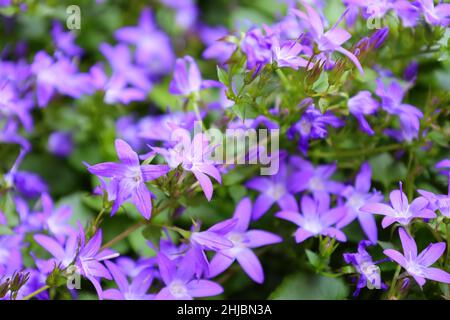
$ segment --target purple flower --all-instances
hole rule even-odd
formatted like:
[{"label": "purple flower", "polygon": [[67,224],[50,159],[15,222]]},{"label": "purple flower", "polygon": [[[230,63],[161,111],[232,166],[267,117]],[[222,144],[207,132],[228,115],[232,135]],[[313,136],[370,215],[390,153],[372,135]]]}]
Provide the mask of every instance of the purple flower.
[{"label": "purple flower", "polygon": [[284,41],[280,46],[279,40],[275,37],[273,37],[272,46],[273,56],[273,60],[277,62],[278,67],[289,67],[296,70],[300,67],[305,68],[308,66],[308,61],[298,55],[304,50],[303,46],[296,41]]},{"label": "purple flower", "polygon": [[425,198],[421,197],[417,198],[409,204],[407,196],[403,193],[402,184],[400,181],[400,189],[392,191],[390,194],[390,206],[383,203],[368,203],[361,207],[359,211],[375,214],[385,215],[382,221],[383,228],[386,228],[395,222],[397,222],[403,225],[407,225],[415,218],[422,218],[429,219],[436,218],[436,214],[427,208],[429,203]]},{"label": "purple flower", "polygon": [[105,93],[104,98],[104,102],[108,104],[114,104],[118,102],[122,103],[126,105],[134,101],[143,101],[147,98],[147,94],[145,90],[127,85],[127,82],[125,78],[122,74],[114,74],[104,86]]},{"label": "purple flower", "polygon": [[111,281],[111,276],[109,272],[101,262],[110,259],[117,257],[119,254],[109,249],[101,250],[102,234],[101,230],[97,231],[95,235],[85,244],[85,236],[84,231],[80,225],[80,232],[78,236],[69,237],[64,246],[52,238],[44,235],[35,235],[34,240],[54,256],[48,261],[41,264],[47,272],[51,272],[54,266],[60,265],[62,268],[66,268],[73,263],[77,268],[78,272],[92,282],[100,298],[102,290],[97,278],[105,278]]},{"label": "purple flower", "polygon": [[112,216],[124,202],[130,199],[144,218],[149,219],[151,215],[152,208],[151,199],[152,195],[145,185],[146,182],[156,179],[164,175],[169,171],[169,167],[165,165],[140,165],[138,156],[125,141],[118,139],[115,142],[116,152],[121,163],[106,162],[91,166],[87,165],[89,172],[103,178],[110,178],[109,184],[108,195],[110,199],[114,201],[111,213]]},{"label": "purple flower", "polygon": [[247,69],[251,70],[255,68],[255,73],[258,73],[261,68],[266,64],[270,62],[272,58],[272,40],[270,36],[263,35],[262,31],[257,28],[253,28],[246,33],[244,38],[241,44],[241,49],[247,57]]},{"label": "purple flower", "polygon": [[272,205],[276,202],[282,210],[288,210],[297,207],[295,198],[289,187],[288,180],[290,171],[291,171],[287,164],[281,161],[278,174],[268,177],[256,177],[247,182],[246,187],[260,192],[260,194],[257,198],[254,205],[252,216],[253,220],[257,220],[270,209]]},{"label": "purple flower", "polygon": [[264,273],[260,262],[251,249],[281,242],[282,238],[272,233],[261,230],[248,230],[251,217],[251,202],[249,198],[244,198],[237,206],[233,218],[238,220],[235,226],[224,235],[233,245],[232,247],[220,250],[211,261],[209,277],[214,277],[221,273],[230,267],[236,259],[238,262],[251,279],[258,283],[264,283]]},{"label": "purple flower", "polygon": [[30,113],[32,106],[32,100],[30,104],[24,99],[19,98],[19,93],[9,81],[0,84],[0,120],[4,117],[8,119],[12,117],[17,117],[20,121],[25,129],[29,132],[33,129],[33,121]]},{"label": "purple flower", "polygon": [[336,170],[336,164],[322,165],[315,167],[309,162],[299,157],[293,157],[291,161],[298,171],[293,173],[288,180],[288,184],[291,191],[295,193],[307,190],[313,193],[318,193],[325,192],[335,194],[340,194],[344,187],[342,183],[334,181],[330,181],[329,178],[333,175]]},{"label": "purple flower", "polygon": [[175,10],[175,19],[176,25],[180,28],[184,30],[188,30],[193,27],[197,19],[198,14],[198,10],[196,5],[193,0],[161,0],[162,3],[171,8]]},{"label": "purple flower", "polygon": [[72,236],[76,233],[74,228],[68,224],[69,220],[73,213],[71,207],[66,205],[58,208],[54,208],[53,202],[50,196],[46,193],[44,193],[41,198],[42,206],[42,212],[39,213],[41,222],[43,227],[51,232],[59,241],[63,241],[64,238],[68,236]]},{"label": "purple flower", "polygon": [[23,237],[20,235],[5,235],[0,237],[0,278],[6,275],[12,275],[16,271],[22,268],[22,256],[21,252],[22,242]]},{"label": "purple flower", "polygon": [[204,274],[209,276],[210,268],[209,263],[204,250],[215,251],[217,252],[222,250],[231,248],[234,244],[224,236],[236,225],[237,221],[236,219],[229,219],[216,224],[205,231],[196,231],[191,233],[190,240],[190,247],[188,252],[192,255],[192,261],[194,264],[194,270],[197,277],[198,278]]},{"label": "purple flower", "polygon": [[160,300],[192,300],[192,298],[213,296],[221,294],[223,292],[223,288],[214,282],[207,280],[194,279],[194,265],[192,262],[192,256],[187,253],[179,266],[178,266],[163,253],[158,253],[158,261],[160,274],[165,286],[156,296],[155,299]]},{"label": "purple flower", "polygon": [[377,289],[386,289],[387,287],[381,280],[380,269],[376,266],[377,262],[373,262],[372,258],[366,250],[367,247],[373,244],[370,241],[364,240],[359,242],[358,247],[358,253],[344,253],[344,258],[346,263],[350,263],[354,266],[356,270],[360,275],[359,279],[357,283],[356,289],[353,295],[354,297],[358,296],[361,289],[367,287],[370,289],[376,288]]},{"label": "purple flower", "polygon": [[[112,76],[113,79],[119,79],[125,83],[121,86],[116,84],[114,87],[124,87],[128,84],[135,88],[139,89],[146,92],[150,90],[152,86],[152,84],[145,69],[134,64],[129,48],[124,44],[119,44],[114,47],[106,43],[102,43],[100,46],[100,51],[108,60],[113,71]],[[114,80],[118,82],[120,80]]]},{"label": "purple flower", "polygon": [[450,4],[441,3],[435,6],[433,0],[417,0],[424,14],[425,19],[429,24],[434,25],[440,25],[445,26],[449,24],[450,20]]},{"label": "purple flower", "polygon": [[297,243],[300,243],[311,237],[319,235],[328,236],[342,242],[346,242],[346,236],[342,231],[332,226],[344,217],[346,212],[346,208],[342,206],[336,208],[330,209],[330,196],[326,193],[316,193],[313,198],[306,195],[303,196],[301,200],[301,213],[298,209],[287,211],[280,211],[275,216],[279,218],[287,220],[295,224],[299,227],[295,233],[295,239]]},{"label": "purple flower", "polygon": [[392,130],[387,131],[389,135],[392,135],[399,140],[411,141],[418,136],[420,125],[420,121],[419,119],[423,117],[423,113],[417,108],[411,105],[402,103],[406,91],[401,87],[399,83],[394,80],[387,86],[384,85],[381,79],[378,79],[376,92],[378,96],[382,98],[382,103],[381,107],[386,111],[391,114],[399,116],[401,131],[399,132]]},{"label": "purple flower", "polygon": [[421,288],[424,285],[427,279],[445,283],[450,283],[450,274],[440,269],[431,267],[430,266],[439,259],[445,250],[446,246],[445,242],[433,243],[431,244],[418,255],[417,247],[413,238],[402,228],[400,228],[399,233],[403,249],[403,255],[398,251],[391,249],[384,250],[384,254],[396,262],[406,270],[416,281]]},{"label": "purple flower", "polygon": [[336,128],[342,126],[343,124],[342,120],[335,116],[330,112],[328,111],[323,114],[322,115],[321,111],[315,108],[313,104],[307,108],[298,122],[296,123],[289,129],[288,136],[292,139],[297,133],[299,136],[299,147],[302,152],[306,155],[309,145],[309,140],[314,139],[323,139],[328,136],[327,126],[331,126]]},{"label": "purple flower", "polygon": [[370,135],[374,135],[374,132],[370,125],[367,121],[364,116],[366,115],[370,115],[374,114],[377,110],[379,106],[378,102],[372,98],[371,92],[367,91],[361,91],[356,95],[349,99],[348,104],[349,112],[354,116],[355,116],[359,123],[360,129]]},{"label": "purple flower", "polygon": [[222,41],[221,37],[222,38],[228,35],[228,30],[224,27],[216,27],[202,26],[200,30],[200,36],[202,40],[207,47],[202,53],[202,57],[206,59],[213,59],[217,60],[220,64],[224,64],[231,56],[236,49],[236,44],[225,41]]},{"label": "purple flower", "polygon": [[184,95],[186,96],[204,89],[212,87],[220,87],[223,85],[221,83],[216,81],[210,80],[203,80],[201,76],[200,71],[194,59],[189,56],[185,56],[184,58],[180,58],[176,60],[175,68],[172,80],[169,87],[169,92],[176,95]]},{"label": "purple flower", "polygon": [[62,157],[66,157],[70,155],[72,153],[73,147],[72,135],[70,133],[66,132],[54,132],[49,136],[48,143],[48,150],[52,153],[58,156]]},{"label": "purple flower", "polygon": [[144,270],[137,275],[132,281],[130,285],[125,275],[120,268],[113,263],[109,261],[105,261],[105,263],[114,280],[118,287],[118,289],[108,289],[102,292],[102,299],[117,300],[152,300],[155,296],[152,294],[146,294],[152,284],[153,278],[152,273],[147,270]]},{"label": "purple flower", "polygon": [[175,147],[169,149],[153,147],[152,149],[163,156],[171,168],[176,168],[181,165],[182,169],[193,173],[200,185],[208,201],[211,200],[213,192],[213,186],[209,176],[214,178],[217,182],[221,183],[221,176],[219,170],[215,167],[214,163],[210,158],[213,149],[209,144],[206,136],[201,133],[196,134],[191,142],[191,139],[187,130],[183,130],[183,136]]},{"label": "purple flower", "polygon": [[337,51],[345,55],[353,62],[360,72],[362,74],[364,74],[363,68],[355,55],[341,46],[351,38],[351,34],[345,30],[337,27],[337,26],[343,17],[330,29],[326,33],[324,30],[324,26],[321,18],[313,8],[305,3],[302,3],[306,10],[306,14],[300,10],[294,9],[290,9],[290,11],[309,24],[312,36],[315,42],[317,43],[319,51],[327,53]]},{"label": "purple flower", "polygon": [[172,68],[175,57],[171,46],[170,39],[166,34],[157,28],[153,18],[151,9],[146,8],[142,10],[138,26],[134,27],[129,26],[118,29],[115,33],[115,37],[120,41],[131,44],[136,45],[136,62],[147,68],[152,75],[158,75],[167,74]]},{"label": "purple flower", "polygon": [[61,23],[55,22],[52,29],[51,33],[57,49],[62,51],[65,54],[70,57],[76,56],[80,56],[83,52],[82,48],[75,44],[75,34],[72,32],[65,32]]},{"label": "purple flower", "polygon": [[383,197],[379,192],[370,192],[372,171],[370,165],[366,162],[361,167],[360,171],[356,177],[355,186],[348,186],[342,191],[341,195],[345,197],[346,201],[345,205],[347,208],[346,216],[336,224],[336,227],[340,229],[346,226],[358,218],[360,224],[369,240],[373,243],[377,243],[378,238],[377,233],[377,228],[375,219],[373,215],[365,212],[360,211],[360,209],[364,204],[382,201]]}]

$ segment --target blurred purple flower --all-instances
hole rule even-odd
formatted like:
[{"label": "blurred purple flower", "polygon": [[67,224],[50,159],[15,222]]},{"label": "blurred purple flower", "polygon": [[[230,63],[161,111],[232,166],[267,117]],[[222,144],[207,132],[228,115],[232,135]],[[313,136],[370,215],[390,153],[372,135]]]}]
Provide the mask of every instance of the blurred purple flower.
[{"label": "blurred purple flower", "polygon": [[191,254],[186,254],[183,260],[178,266],[164,254],[160,252],[158,255],[158,261],[160,273],[165,286],[155,297],[156,300],[192,300],[192,298],[201,297],[206,297],[219,295],[223,292],[223,288],[214,282],[207,280],[194,279],[194,265]]},{"label": "blurred purple flower", "polygon": [[70,133],[66,132],[61,132],[57,131],[59,132],[54,132],[49,136],[48,143],[48,150],[52,153],[56,155],[61,157],[65,157],[69,156],[72,152],[73,148],[73,143],[72,136]]},{"label": "blurred purple flower", "polygon": [[194,59],[189,56],[185,56],[184,58],[180,58],[176,60],[175,68],[172,81],[170,83],[169,92],[176,95],[184,95],[186,96],[204,89],[212,87],[220,87],[223,85],[221,83],[213,80],[203,80],[201,76],[200,71]]},{"label": "blurred purple flower", "polygon": [[51,33],[56,49],[60,50],[69,57],[80,56],[83,54],[83,49],[79,47],[79,46],[75,44],[75,35],[71,30],[65,32],[61,23],[55,22],[53,25]]},{"label": "blurred purple flower", "polygon": [[361,130],[365,132],[370,135],[374,135],[374,132],[370,125],[367,121],[364,116],[373,114],[377,111],[379,107],[379,103],[373,99],[369,91],[360,91],[359,93],[348,100],[348,104],[349,112],[358,120]]}]

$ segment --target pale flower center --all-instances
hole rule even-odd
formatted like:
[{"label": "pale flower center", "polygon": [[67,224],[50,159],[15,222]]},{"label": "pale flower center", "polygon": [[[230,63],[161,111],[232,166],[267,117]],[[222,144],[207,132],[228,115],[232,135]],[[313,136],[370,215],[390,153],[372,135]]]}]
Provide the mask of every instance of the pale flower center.
[{"label": "pale flower center", "polygon": [[355,194],[351,196],[348,201],[348,205],[357,211],[359,211],[359,207],[360,208],[365,204],[365,200],[363,196],[360,194]]},{"label": "pale flower center", "polygon": [[284,185],[282,184],[277,184],[273,185],[268,189],[267,194],[268,195],[273,199],[276,200],[280,199],[281,197],[285,195],[286,191],[286,189]]},{"label": "pale flower center", "polygon": [[228,240],[232,242],[234,247],[242,248],[246,247],[245,240],[246,240],[243,234],[237,233],[233,233],[228,236]]},{"label": "pale flower center", "polygon": [[187,290],[186,286],[183,282],[175,280],[175,281],[172,282],[169,287],[169,290],[174,297],[178,298],[182,298],[187,296]]},{"label": "pale flower center", "polygon": [[300,128],[302,133],[305,134],[309,134],[311,131],[312,125],[309,121],[305,120],[302,120],[300,124]]},{"label": "pale flower center", "polygon": [[316,191],[324,190],[324,184],[322,180],[318,177],[312,177],[309,182],[309,186],[311,190],[318,190]]},{"label": "pale flower center", "polygon": [[318,219],[310,219],[306,220],[304,225],[303,228],[308,231],[314,234],[318,234],[323,229],[322,225]]},{"label": "pale flower center", "polygon": [[419,276],[423,276],[423,267],[420,265],[419,265],[413,261],[409,261],[406,269],[410,274]]}]

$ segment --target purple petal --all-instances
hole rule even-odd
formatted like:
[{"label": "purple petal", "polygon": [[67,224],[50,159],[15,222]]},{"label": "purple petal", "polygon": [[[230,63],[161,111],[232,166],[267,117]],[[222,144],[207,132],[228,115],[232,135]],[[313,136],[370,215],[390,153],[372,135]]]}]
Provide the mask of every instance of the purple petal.
[{"label": "purple petal", "polygon": [[142,172],[143,180],[146,181],[150,181],[158,178],[166,174],[170,171],[170,167],[166,165],[143,165],[140,167]]},{"label": "purple petal", "polygon": [[36,235],[33,237],[38,244],[39,244],[49,252],[56,258],[60,261],[64,260],[65,253],[63,247],[57,242],[53,239],[47,236],[43,235]]},{"label": "purple petal", "polygon": [[376,221],[374,216],[370,214],[364,213],[362,213],[358,215],[359,222],[364,232],[368,238],[372,243],[377,243],[378,239],[378,235]]},{"label": "purple petal", "polygon": [[381,203],[368,203],[364,205],[359,209],[359,210],[363,212],[374,214],[379,214],[388,216],[392,217],[396,216],[396,214],[395,210],[391,207],[385,204]]},{"label": "purple petal", "polygon": [[426,268],[423,272],[426,278],[436,281],[450,284],[450,274],[440,269],[436,268]]},{"label": "purple petal", "polygon": [[111,178],[112,177],[119,177],[124,175],[126,171],[126,167],[121,164],[110,162],[104,162],[106,163],[95,164],[97,165],[88,166],[88,171],[93,174],[96,175],[103,177]]},{"label": "purple petal", "polygon": [[[212,259],[209,266],[209,277],[214,277],[220,274],[230,267],[233,262],[236,259],[228,254],[223,254],[219,251]],[[228,251],[230,250],[226,250],[224,251]]]},{"label": "purple petal", "polygon": [[400,238],[402,245],[405,258],[409,260],[414,259],[417,257],[417,247],[415,242],[413,238],[402,228],[400,228],[399,231]]},{"label": "purple petal", "polygon": [[157,256],[158,264],[161,277],[165,284],[168,285],[171,283],[176,272],[176,267],[174,263],[169,259],[168,259],[166,255],[160,252]]},{"label": "purple petal", "polygon": [[407,263],[404,256],[399,252],[395,250],[391,249],[387,249],[383,251],[384,254],[393,260],[401,266],[406,269],[407,265]]},{"label": "purple petal", "polygon": [[132,196],[132,200],[138,210],[145,219],[150,219],[151,214],[152,210],[151,195],[149,191],[144,183],[139,183],[137,187],[134,191]]},{"label": "purple petal", "polygon": [[235,210],[234,216],[232,217],[237,219],[237,223],[234,228],[235,230],[239,232],[243,232],[247,230],[250,222],[252,210],[251,202],[249,198],[245,197],[240,201]]},{"label": "purple petal", "polygon": [[295,232],[295,239],[297,243],[300,243],[309,238],[313,236],[314,236],[314,234],[310,232],[300,228]]},{"label": "purple petal", "polygon": [[239,263],[248,276],[256,282],[261,284],[264,280],[264,275],[262,267],[257,257],[252,250],[248,249],[242,249],[236,257]]},{"label": "purple petal", "polygon": [[281,211],[277,213],[276,212],[275,217],[289,221],[299,226],[301,226],[303,223],[304,219],[298,212],[288,211]]},{"label": "purple petal", "polygon": [[119,139],[118,138],[115,142],[115,146],[118,157],[122,163],[123,163],[129,166],[139,166],[139,159],[137,153],[133,151],[131,147],[123,140]]},{"label": "purple petal", "polygon": [[346,236],[342,231],[335,228],[329,227],[324,229],[323,229],[321,233],[323,235],[328,236],[342,242],[348,241]]},{"label": "purple petal", "polygon": [[424,250],[421,253],[418,257],[418,263],[422,265],[427,267],[431,265],[439,259],[445,251],[446,247],[446,245],[443,241],[439,243],[431,244]]},{"label": "purple petal", "polygon": [[371,174],[372,176],[371,168],[369,163],[365,162],[361,167],[360,171],[357,176],[356,179],[355,185],[356,189],[362,192],[367,192],[370,190],[371,182]]},{"label": "purple petal", "polygon": [[189,295],[193,297],[204,297],[215,296],[220,294],[223,292],[223,288],[218,284],[214,282],[207,280],[192,280],[186,285],[188,292]]},{"label": "purple petal", "polygon": [[109,261],[105,261],[105,263],[114,280],[118,286],[121,292],[127,292],[128,290],[128,282],[125,275],[123,273],[115,264]]},{"label": "purple petal", "polygon": [[210,201],[212,197],[213,191],[213,186],[211,181],[209,177],[203,173],[199,171],[192,171],[199,183],[208,201]]},{"label": "purple petal", "polygon": [[273,198],[263,193],[258,196],[255,202],[253,209],[252,218],[253,220],[257,220],[268,211],[275,201]]},{"label": "purple petal", "polygon": [[249,241],[247,245],[250,248],[257,248],[263,246],[282,242],[282,238],[275,234],[266,231],[260,230],[251,230],[245,233]]}]

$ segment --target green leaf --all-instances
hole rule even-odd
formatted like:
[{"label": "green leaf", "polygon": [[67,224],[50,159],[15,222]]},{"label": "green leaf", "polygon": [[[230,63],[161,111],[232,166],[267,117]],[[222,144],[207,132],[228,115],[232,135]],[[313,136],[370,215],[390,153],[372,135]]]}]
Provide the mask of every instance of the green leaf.
[{"label": "green leaf", "polygon": [[321,259],[320,258],[317,254],[312,251],[308,249],[305,250],[309,262],[310,262],[313,267],[317,268],[319,267],[321,263]]},{"label": "green leaf", "polygon": [[342,279],[338,278],[331,278],[318,275],[298,273],[298,274],[291,275],[285,278],[279,287],[271,294],[269,298],[275,300],[339,300],[346,299],[349,293],[349,290]]},{"label": "green leaf", "polygon": [[323,71],[319,77],[314,83],[312,88],[315,92],[320,93],[322,93],[326,91],[329,86],[328,80],[328,76],[327,72]]},{"label": "green leaf", "polygon": [[10,235],[15,233],[8,227],[4,225],[0,225],[0,235]]},{"label": "green leaf", "polygon": [[217,73],[219,81],[222,83],[228,88],[230,87],[230,83],[228,73],[224,70],[218,66],[217,67]]}]

